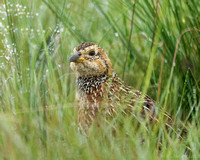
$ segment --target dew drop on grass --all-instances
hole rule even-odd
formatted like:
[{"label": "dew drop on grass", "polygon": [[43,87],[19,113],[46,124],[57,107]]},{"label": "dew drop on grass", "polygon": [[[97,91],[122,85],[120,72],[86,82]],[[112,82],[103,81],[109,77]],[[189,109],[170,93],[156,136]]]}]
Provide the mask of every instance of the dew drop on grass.
[{"label": "dew drop on grass", "polygon": [[8,60],[11,58],[9,56],[5,56],[5,59]]},{"label": "dew drop on grass", "polygon": [[72,26],[72,30],[75,30],[77,28],[74,26]]},{"label": "dew drop on grass", "polygon": [[0,69],[4,69],[5,66],[4,63],[1,63],[0,65]]},{"label": "dew drop on grass", "polygon": [[62,28],[61,27],[60,32],[63,32],[64,30],[64,28]]},{"label": "dew drop on grass", "polygon": [[71,3],[69,3],[68,5],[67,3],[67,8],[70,8],[71,7]]}]

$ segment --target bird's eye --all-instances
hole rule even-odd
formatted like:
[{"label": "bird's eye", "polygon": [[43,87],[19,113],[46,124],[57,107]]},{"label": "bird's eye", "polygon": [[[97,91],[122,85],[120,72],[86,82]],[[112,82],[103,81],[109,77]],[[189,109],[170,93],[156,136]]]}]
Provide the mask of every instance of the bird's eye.
[{"label": "bird's eye", "polygon": [[90,56],[94,56],[95,55],[95,51],[90,51],[89,54]]}]

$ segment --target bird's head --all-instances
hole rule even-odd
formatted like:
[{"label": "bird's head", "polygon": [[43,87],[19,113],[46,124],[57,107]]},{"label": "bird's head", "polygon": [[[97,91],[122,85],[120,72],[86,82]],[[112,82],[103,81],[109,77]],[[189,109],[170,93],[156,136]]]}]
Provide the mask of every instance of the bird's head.
[{"label": "bird's head", "polygon": [[77,77],[88,77],[97,76],[106,73],[108,76],[112,75],[113,69],[112,71],[112,66],[111,62],[106,53],[104,50],[94,43],[90,42],[83,42],[75,48],[74,49],[74,54],[70,57],[69,62],[70,60],[70,66],[71,68],[75,73]]}]

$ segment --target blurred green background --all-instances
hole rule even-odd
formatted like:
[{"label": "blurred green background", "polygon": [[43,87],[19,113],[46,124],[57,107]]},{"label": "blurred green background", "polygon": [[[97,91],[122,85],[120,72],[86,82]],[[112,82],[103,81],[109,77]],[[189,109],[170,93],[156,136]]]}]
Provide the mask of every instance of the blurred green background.
[{"label": "blurred green background", "polygon": [[[9,1],[5,0],[0,2],[0,121],[0,159],[155,159],[159,157],[163,159],[179,159],[186,158],[184,154],[185,146],[190,146],[192,151],[191,158],[200,158],[200,115],[199,111],[200,103],[200,22],[200,0],[181,1],[167,0],[104,0],[100,1],[94,0],[32,0],[28,1],[22,0]],[[124,119],[124,129],[114,137],[110,134],[110,128],[92,129],[88,139],[77,131],[77,112],[75,96],[75,77],[69,67],[69,58],[75,46],[84,41],[95,42],[106,50],[113,64],[114,70],[125,83],[150,95],[157,102],[158,106],[174,116],[175,120],[182,122],[188,130],[188,136],[180,143],[176,135],[171,137],[159,128],[153,129],[147,134],[143,126],[139,129],[126,123]],[[163,146],[160,152],[155,148],[162,136]],[[142,145],[140,135],[145,137],[145,141]],[[130,132],[130,138],[126,137],[126,132]]]}]

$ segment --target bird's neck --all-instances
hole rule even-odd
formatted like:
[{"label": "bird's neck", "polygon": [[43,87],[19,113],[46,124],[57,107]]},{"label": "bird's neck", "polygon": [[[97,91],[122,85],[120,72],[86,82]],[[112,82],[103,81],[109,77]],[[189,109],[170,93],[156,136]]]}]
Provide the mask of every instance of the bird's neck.
[{"label": "bird's neck", "polygon": [[92,92],[93,91],[99,89],[103,83],[105,83],[108,77],[107,75],[107,71],[105,71],[105,72],[99,75],[88,77],[78,77],[77,82],[77,84],[79,88],[83,93],[87,94],[91,94]]}]

